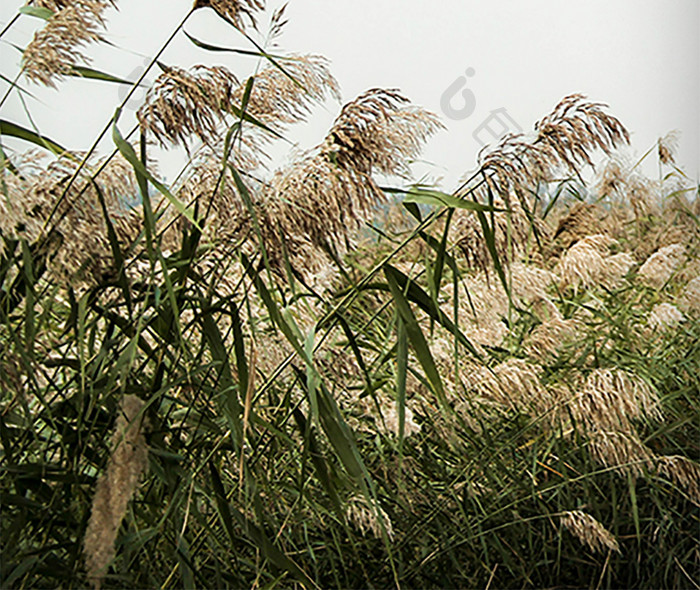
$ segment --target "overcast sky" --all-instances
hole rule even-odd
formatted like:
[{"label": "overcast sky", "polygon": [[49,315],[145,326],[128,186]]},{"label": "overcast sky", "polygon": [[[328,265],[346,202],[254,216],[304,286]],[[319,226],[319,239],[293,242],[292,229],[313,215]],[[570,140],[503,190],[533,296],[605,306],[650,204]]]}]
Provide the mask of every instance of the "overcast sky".
[{"label": "overcast sky", "polygon": [[[674,129],[680,130],[679,162],[694,180],[700,175],[700,0],[493,0],[487,1],[439,0],[290,0],[287,11],[288,23],[279,42],[285,52],[325,54],[341,86],[344,102],[371,87],[399,88],[413,102],[439,113],[448,128],[430,141],[417,174],[443,179],[443,189],[451,190],[463,174],[474,167],[477,152],[499,121],[527,131],[565,95],[580,91],[595,101],[605,102],[632,133],[633,150],[641,156],[659,137]],[[120,76],[135,78],[146,57],[154,54],[191,6],[191,0],[118,0],[119,11],[110,10],[108,39],[116,46],[91,46],[92,66]],[[70,149],[87,149],[120,102],[119,87],[88,80],[69,80],[54,91],[31,85],[26,86],[42,100],[26,102],[39,129]],[[186,67],[198,63],[224,63],[243,78],[257,67],[255,59],[209,53],[196,48],[181,34],[163,55],[162,62]],[[186,30],[202,40],[232,47],[248,47],[244,38],[203,9],[188,21]],[[20,53],[3,41],[25,46],[40,21],[24,16],[3,38],[0,49],[2,75],[15,75]],[[318,144],[340,107],[330,102],[314,110],[309,124],[290,131],[289,138],[303,149]],[[27,115],[17,98],[3,105],[0,118],[27,124]],[[1,0],[0,21],[8,22],[23,0]],[[163,171],[169,178],[175,174],[175,153],[164,159]],[[270,13],[282,3],[270,1],[268,14],[260,18],[260,32],[265,33]],[[281,157],[289,147],[281,145],[272,152]],[[645,169],[656,174],[656,166],[651,161]],[[127,113],[121,126],[126,130],[130,124]]]}]

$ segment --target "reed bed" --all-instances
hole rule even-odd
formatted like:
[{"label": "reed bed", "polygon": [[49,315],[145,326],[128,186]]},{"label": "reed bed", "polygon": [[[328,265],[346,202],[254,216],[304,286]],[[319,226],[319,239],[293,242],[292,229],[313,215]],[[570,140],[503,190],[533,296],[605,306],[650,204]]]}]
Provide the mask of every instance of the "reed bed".
[{"label": "reed bed", "polygon": [[[661,179],[646,179],[623,154],[630,134],[605,106],[578,94],[565,97],[525,135],[509,135],[480,154],[477,172],[450,194],[410,182],[410,164],[442,123],[395,89],[372,88],[343,104],[322,142],[277,170],[263,148],[309,118],[320,103],[343,100],[329,63],[319,55],[270,55],[255,37],[263,19],[263,2],[197,1],[190,12],[209,7],[251,46],[252,72],[234,72],[210,62],[187,69],[163,63],[138,112],[136,135],[122,137],[118,109],[111,124],[114,153],[70,152],[28,130],[3,124],[2,133],[35,144],[30,151],[3,149],[0,209],[0,415],[3,588],[364,587],[698,587],[700,492],[700,257],[700,192],[675,164],[676,136],[666,135],[645,157],[659,159]],[[57,86],[89,60],[89,43],[103,41],[107,1],[30,2],[47,18],[25,50],[18,82]],[[165,186],[152,155],[155,146],[185,146],[190,157],[177,181]],[[280,36],[284,10],[271,18],[272,36]]]}]

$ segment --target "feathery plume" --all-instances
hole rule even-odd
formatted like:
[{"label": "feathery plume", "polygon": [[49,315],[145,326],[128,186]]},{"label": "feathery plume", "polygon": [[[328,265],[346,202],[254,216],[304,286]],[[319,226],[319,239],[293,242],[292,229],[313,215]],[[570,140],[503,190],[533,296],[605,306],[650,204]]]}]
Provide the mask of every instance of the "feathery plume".
[{"label": "feathery plume", "polygon": [[[498,194],[494,199],[494,207],[504,210],[494,213],[492,230],[494,235],[495,249],[501,264],[511,263],[525,251],[531,230],[530,222],[523,208],[517,199],[510,199],[506,202]],[[469,267],[488,271],[492,264],[492,257],[483,234],[483,229],[479,220],[475,215],[465,212],[460,213],[456,212],[451,230],[452,242],[459,247]]]},{"label": "feathery plume", "polygon": [[636,263],[633,257],[628,252],[623,252],[610,256],[603,258],[603,264],[598,277],[599,284],[609,289],[619,287],[624,277],[628,274],[630,270]]},{"label": "feathery plume", "polygon": [[245,19],[255,28],[257,23],[256,22],[255,13],[264,9],[265,5],[264,0],[195,0],[194,9],[210,7],[225,20],[229,21],[234,24],[238,29],[245,29]]},{"label": "feathery plume", "polygon": [[668,303],[660,303],[653,307],[649,315],[647,320],[649,328],[654,332],[661,333],[672,330],[685,320],[685,316],[675,305]]},{"label": "feathery plume", "polygon": [[[273,130],[280,131],[287,125],[303,121],[314,103],[321,102],[328,97],[341,100],[339,84],[330,72],[328,59],[318,55],[293,55],[284,59],[282,63],[283,71],[276,67],[270,66],[255,74],[253,85],[245,111]],[[242,84],[234,92],[232,98],[236,104],[242,104],[246,87]]]},{"label": "feathery plume", "polygon": [[375,205],[385,200],[385,196],[371,176],[372,171],[390,174],[402,171],[407,159],[415,157],[423,141],[440,127],[434,115],[422,109],[406,105],[407,99],[393,91],[371,89],[344,106],[320,148],[308,154],[288,169],[275,175],[269,192],[261,203],[266,218],[262,228],[265,245],[271,260],[281,263],[286,248],[293,266],[307,275],[317,272],[327,264],[325,251],[329,246],[341,255],[345,253],[355,230],[370,217]]},{"label": "feathery plume", "polygon": [[642,282],[658,289],[663,287],[683,260],[685,252],[685,246],[679,243],[667,246],[660,249],[649,257],[639,269],[637,275]]},{"label": "feathery plume", "polygon": [[224,67],[198,65],[186,71],[176,67],[162,66],[163,72],[148,91],[143,105],[138,109],[137,116],[142,129],[150,132],[163,147],[169,143],[187,145],[187,139],[194,134],[207,145],[217,140],[217,129],[227,113],[231,111],[233,95],[239,84],[235,76]]},{"label": "feathery plume", "polygon": [[557,266],[557,274],[561,277],[560,284],[561,288],[571,287],[576,291],[580,287],[589,287],[597,284],[605,268],[604,256],[607,252],[612,239],[602,234],[595,234],[584,238],[578,241],[565,252],[560,259]]},{"label": "feathery plume", "polygon": [[424,109],[409,105],[408,100],[397,91],[375,88],[367,91],[343,107],[329,132],[321,149],[321,153],[342,168],[351,168],[367,175],[377,172],[388,175],[400,175],[407,172],[408,162],[419,154],[425,141],[438,130],[444,127],[436,115]]},{"label": "feathery plume", "polygon": [[700,506],[700,466],[696,463],[682,456],[663,456],[657,458],[657,468],[659,473],[672,480],[682,489],[687,493],[690,499],[695,505]]},{"label": "feathery plume", "polygon": [[377,502],[372,506],[368,505],[368,501],[364,496],[354,495],[348,500],[347,509],[347,515],[350,521],[359,529],[362,534],[369,532],[377,539],[382,539],[382,524],[389,538],[393,539],[393,528],[390,518]]},{"label": "feathery plume", "polygon": [[[283,132],[288,125],[304,121],[314,103],[322,103],[328,96],[340,101],[339,85],[330,72],[328,60],[321,56],[311,55],[297,55],[286,58],[283,63],[284,72],[278,68],[271,66],[255,74],[252,88],[246,104],[246,113],[261,122],[270,132],[257,125],[244,123],[243,131],[238,135],[233,150],[234,164],[241,170],[252,170],[258,167],[267,156],[263,150],[263,144],[275,138],[274,134]],[[231,99],[234,105],[243,105],[247,84],[240,84],[234,92]],[[217,151],[222,152],[221,146],[217,145]]]},{"label": "feathery plume", "polygon": [[84,548],[88,578],[93,587],[99,590],[109,564],[113,559],[115,550],[114,546],[121,523],[126,513],[128,503],[137,487],[140,477],[147,467],[148,453],[143,432],[144,423],[142,413],[144,402],[134,395],[128,395],[123,398],[112,441],[112,452],[105,472],[99,478],[94,495],[91,514],[85,535]]},{"label": "feathery plume", "polygon": [[55,88],[56,80],[69,75],[79,63],[89,63],[89,58],[80,50],[87,44],[101,40],[100,32],[104,29],[103,13],[112,3],[106,0],[76,0],[69,3],[50,3],[56,6],[44,6],[51,9],[59,8],[42,29],[36,32],[32,40],[23,52],[22,65],[25,75],[34,82]]},{"label": "feathery plume", "polygon": [[622,430],[626,432],[633,432],[630,420],[646,417],[656,420],[662,419],[658,393],[639,377],[621,370],[595,369],[587,377],[580,392],[572,401],[571,412],[576,422],[584,427],[586,431],[591,432],[599,430],[604,431]]},{"label": "feathery plume", "polygon": [[540,414],[551,409],[552,404],[545,388],[541,385],[539,377],[539,368],[521,359],[511,358],[493,368],[482,367],[469,376],[469,390],[475,392],[478,398],[494,403],[505,409],[515,408]]},{"label": "feathery plume", "polygon": [[99,188],[120,244],[130,245],[139,232],[141,222],[137,212],[128,208],[125,201],[138,191],[132,168],[121,156],[89,163],[84,167],[65,198],[61,199],[63,188],[76,171],[79,158],[62,156],[44,168],[34,170],[17,183],[8,199],[0,199],[0,230],[9,237],[26,239],[32,245],[42,238],[44,225],[55,207],[52,242],[61,246],[50,251],[47,267],[54,277],[72,284],[83,281],[94,284],[114,274],[114,261],[107,234],[104,214],[97,193]]},{"label": "feathery plume", "polygon": [[546,298],[542,298],[533,304],[533,311],[543,321],[534,328],[525,341],[525,348],[529,356],[536,359],[549,359],[565,344],[575,338],[578,322],[573,319],[565,319],[553,303]]},{"label": "feathery plume", "polygon": [[607,467],[614,468],[621,473],[628,473],[635,476],[644,476],[653,464],[654,455],[642,442],[636,432],[598,431],[589,435],[589,449],[592,457],[599,463]]},{"label": "feathery plume", "polygon": [[564,248],[568,248],[576,242],[587,236],[599,233],[600,227],[600,207],[596,205],[581,202],[577,202],[571,206],[570,210],[559,221],[556,229],[553,235],[552,239],[561,244]]},{"label": "feathery plume", "polygon": [[595,552],[604,552],[606,549],[620,553],[620,549],[617,541],[613,535],[598,521],[590,515],[578,510],[565,512],[560,519],[562,524],[584,545]]},{"label": "feathery plume", "polygon": [[[536,138],[529,143],[523,134],[506,134],[490,152],[482,151],[479,155],[479,177],[494,193],[506,196],[512,192],[523,194],[527,188],[534,186],[538,179],[552,180],[556,172],[563,171],[577,175],[583,165],[594,166],[591,157],[594,150],[600,149],[609,155],[616,146],[629,143],[629,134],[619,120],[605,112],[603,104],[588,101],[583,94],[572,94],[562,99],[549,114],[535,124]],[[469,187],[464,187],[460,194],[469,193]]]},{"label": "feathery plume", "polygon": [[658,157],[662,164],[675,164],[675,156],[679,141],[680,134],[678,130],[672,130],[664,136],[659,138],[657,144]]},{"label": "feathery plume", "polygon": [[616,154],[607,159],[601,171],[598,174],[594,186],[594,191],[598,198],[603,199],[615,196],[619,197],[623,195],[627,186],[631,166],[628,161],[618,154]]},{"label": "feathery plume", "polygon": [[684,288],[678,300],[678,308],[689,315],[696,315],[700,313],[700,276],[689,281]]}]

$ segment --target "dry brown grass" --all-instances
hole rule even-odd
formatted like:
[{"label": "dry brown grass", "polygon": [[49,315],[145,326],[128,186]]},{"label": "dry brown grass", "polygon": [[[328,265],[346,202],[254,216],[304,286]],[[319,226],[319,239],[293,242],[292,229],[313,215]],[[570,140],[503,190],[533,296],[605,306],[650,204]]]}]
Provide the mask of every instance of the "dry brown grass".
[{"label": "dry brown grass", "polygon": [[85,45],[101,40],[101,33],[104,29],[104,11],[114,3],[105,0],[76,0],[69,2],[41,2],[41,6],[57,11],[48,21],[44,27],[35,33],[34,38],[24,50],[22,60],[23,73],[31,80],[54,88],[57,80],[70,74],[75,66],[82,64],[89,63],[90,59],[82,50]]}]

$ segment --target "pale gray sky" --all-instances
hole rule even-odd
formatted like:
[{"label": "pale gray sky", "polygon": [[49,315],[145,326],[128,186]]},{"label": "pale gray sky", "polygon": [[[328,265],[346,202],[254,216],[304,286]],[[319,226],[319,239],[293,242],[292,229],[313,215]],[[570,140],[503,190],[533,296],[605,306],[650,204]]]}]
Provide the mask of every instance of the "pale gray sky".
[{"label": "pale gray sky", "polygon": [[[448,128],[430,141],[423,158],[433,164],[419,166],[416,173],[444,179],[443,188],[450,190],[464,173],[473,168],[480,145],[472,135],[493,110],[503,108],[526,132],[565,95],[579,91],[610,106],[610,112],[622,120],[632,133],[633,150],[640,156],[662,135],[675,128],[681,132],[679,160],[686,173],[696,180],[700,174],[700,4],[699,0],[493,0],[489,1],[439,0],[290,0],[287,11],[288,23],[279,42],[286,52],[322,54],[329,58],[346,102],[370,87],[397,87],[415,103],[439,113]],[[87,52],[95,57],[92,66],[120,76],[134,76],[134,70],[155,52],[191,6],[191,0],[119,0],[120,11],[110,11],[108,39],[119,47],[93,46]],[[119,103],[118,87],[87,80],[68,80],[55,91],[27,85],[43,102],[27,101],[37,126],[54,139],[72,149],[87,149]],[[171,64],[224,63],[243,78],[255,68],[256,60],[204,52],[180,35],[164,55],[163,61]],[[203,9],[190,19],[185,29],[200,39],[225,46],[247,47],[245,39]],[[291,130],[288,136],[302,148],[313,147],[323,136],[340,106],[329,102],[313,111],[310,123]],[[441,112],[441,95],[461,77],[475,99],[473,112],[463,119],[450,119]],[[40,21],[24,16],[2,40],[25,45]],[[19,52],[2,42],[0,52],[3,75],[14,75],[19,61]],[[4,104],[0,117],[27,124],[27,115],[16,97]],[[24,0],[1,0],[0,21],[7,22]],[[171,178],[175,172],[176,153],[164,158],[163,172]],[[458,110],[466,104],[459,92],[449,104]],[[281,145],[272,151],[281,160],[288,147]],[[127,113],[121,126],[126,130],[134,113]],[[268,15],[282,2],[269,1]],[[261,32],[266,32],[267,16],[260,18]],[[651,164],[645,170],[656,174],[656,166]]]}]

